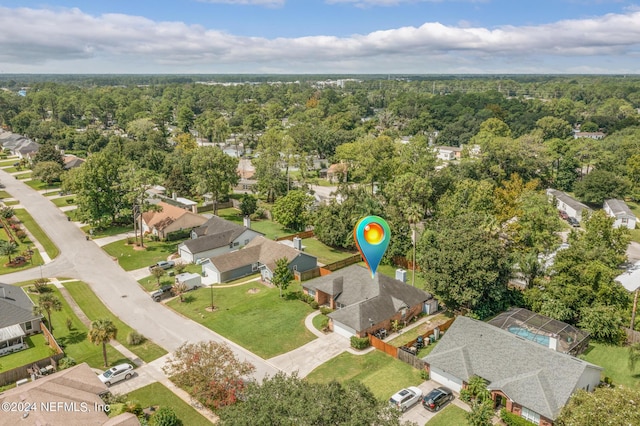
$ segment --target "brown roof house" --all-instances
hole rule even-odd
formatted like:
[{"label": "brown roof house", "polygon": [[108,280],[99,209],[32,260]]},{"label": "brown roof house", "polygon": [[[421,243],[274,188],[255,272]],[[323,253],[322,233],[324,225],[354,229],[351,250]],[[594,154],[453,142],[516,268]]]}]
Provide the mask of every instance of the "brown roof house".
[{"label": "brown roof house", "polygon": [[379,273],[372,280],[370,271],[365,267],[358,265],[352,265],[327,275],[307,281],[302,284],[304,293],[313,296],[320,305],[327,305],[336,310],[328,315],[330,319],[329,327],[335,332],[346,337],[357,336],[362,337],[380,328],[390,329],[392,320],[402,322],[410,320],[421,312],[429,312],[433,298],[431,294],[398,280]]},{"label": "brown roof house", "polygon": [[495,408],[504,407],[509,411],[535,424],[546,426],[552,425],[562,408],[568,401],[572,394],[581,389],[593,391],[600,381],[603,368],[585,361],[549,348],[544,345],[481,321],[459,315],[429,355],[423,358],[429,367],[431,379],[457,392],[465,387],[473,376],[478,376],[486,380]]},{"label": "brown roof house", "polygon": [[246,218],[243,226],[216,216],[215,215],[200,226],[191,230],[191,238],[178,245],[178,251],[182,260],[186,263],[195,263],[202,259],[212,258],[241,248],[245,246],[256,237],[264,234],[250,229],[250,220]]},{"label": "brown roof house", "polygon": [[100,396],[107,393],[107,387],[98,378],[96,374],[86,363],[83,363],[6,391],[0,394],[0,405],[17,408],[14,410],[4,410],[0,416],[0,425],[39,425],[43,426],[66,425],[101,426],[137,426],[141,423],[133,413],[124,413],[109,419],[106,409],[106,405]]},{"label": "brown roof house", "polygon": [[268,239],[262,236],[257,236],[248,243],[243,249],[213,257],[202,264],[202,271],[214,283],[222,283],[255,273],[260,272],[263,281],[270,282],[276,267],[276,260],[287,257],[288,261],[289,270],[303,272],[317,267],[317,258],[294,248]]},{"label": "brown roof house", "polygon": [[175,232],[198,227],[207,221],[206,217],[196,214],[179,207],[163,202],[159,202],[160,211],[150,211],[142,213],[143,225],[143,232],[155,235],[162,239],[166,239],[168,234]]},{"label": "brown roof house", "polygon": [[33,310],[34,305],[30,298],[26,295],[22,288],[7,284],[0,283],[0,355],[28,348],[27,343],[23,341],[26,336],[40,332],[40,324],[42,316],[38,315],[34,315]]}]

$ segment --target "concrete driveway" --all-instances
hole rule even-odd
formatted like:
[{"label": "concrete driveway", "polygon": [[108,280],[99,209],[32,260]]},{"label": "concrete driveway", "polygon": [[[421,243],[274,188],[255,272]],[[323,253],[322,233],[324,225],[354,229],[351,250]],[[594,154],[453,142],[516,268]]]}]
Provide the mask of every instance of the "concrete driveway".
[{"label": "concrete driveway", "polygon": [[[438,413],[429,411],[423,407],[421,401],[408,410],[402,415],[401,419],[404,423],[406,421],[413,422],[421,426],[424,425]],[[428,394],[432,390],[442,385],[430,380],[421,383],[418,387],[422,390],[424,396]],[[449,404],[453,404],[466,411],[470,411],[470,407],[459,399],[459,394],[454,393],[455,399]],[[389,394],[391,395],[398,390],[394,390]]]},{"label": "concrete driveway", "polygon": [[297,371],[299,377],[304,377],[316,368],[351,347],[348,339],[335,333],[328,333],[296,349],[268,360],[268,362],[285,372],[290,373]]},{"label": "concrete driveway", "polygon": [[[87,283],[107,307],[120,319],[171,353],[185,342],[212,341],[226,342],[240,359],[249,361],[256,366],[255,378],[260,379],[266,375],[274,375],[278,369],[258,356],[202,326],[152,301],[148,294],[139,286],[134,278],[126,272],[93,242],[86,240],[84,233],[61,212],[53,203],[33,189],[0,169],[0,179],[6,186],[6,191],[17,198],[60,250],[60,256],[42,267],[42,275],[49,277],[65,276],[81,280]],[[13,283],[40,278],[40,267],[2,276],[4,282]]]}]

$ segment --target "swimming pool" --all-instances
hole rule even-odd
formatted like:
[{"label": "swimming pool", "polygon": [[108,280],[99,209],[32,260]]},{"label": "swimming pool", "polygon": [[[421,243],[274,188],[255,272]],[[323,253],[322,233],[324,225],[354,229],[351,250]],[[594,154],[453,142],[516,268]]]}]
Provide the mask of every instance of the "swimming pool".
[{"label": "swimming pool", "polygon": [[544,346],[549,347],[549,336],[541,335],[536,334],[524,328],[516,326],[509,326],[508,329],[509,332],[535,342],[539,344]]}]

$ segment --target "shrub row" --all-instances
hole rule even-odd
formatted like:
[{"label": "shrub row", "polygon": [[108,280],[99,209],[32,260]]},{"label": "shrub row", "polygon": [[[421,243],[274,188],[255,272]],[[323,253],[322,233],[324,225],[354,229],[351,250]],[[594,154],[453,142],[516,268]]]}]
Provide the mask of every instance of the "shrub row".
[{"label": "shrub row", "polygon": [[368,337],[366,337],[360,338],[356,336],[352,336],[350,339],[350,343],[352,347],[359,350],[368,348],[370,346],[370,342]]},{"label": "shrub row", "polygon": [[517,415],[510,412],[503,408],[500,412],[500,417],[503,422],[508,426],[531,426],[532,423]]}]

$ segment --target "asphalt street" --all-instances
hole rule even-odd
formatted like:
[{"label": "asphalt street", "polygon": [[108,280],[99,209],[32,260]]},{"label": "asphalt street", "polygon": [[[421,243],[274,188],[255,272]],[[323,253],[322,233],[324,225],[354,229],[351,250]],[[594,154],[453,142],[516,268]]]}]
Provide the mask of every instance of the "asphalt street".
[{"label": "asphalt street", "polygon": [[[92,241],[87,241],[83,232],[73,223],[68,221],[67,216],[44,196],[4,171],[0,170],[0,180],[6,186],[6,190],[24,206],[35,220],[60,250],[60,256],[41,267],[44,277],[71,277],[86,282],[109,309],[126,323],[171,353],[185,342],[194,342],[210,340],[227,343],[240,359],[249,361],[256,366],[255,376],[259,379],[267,375],[273,375],[279,370],[263,359],[212,331],[196,323],[185,318],[153,301],[134,279]],[[4,275],[0,279],[8,284],[39,278],[41,273],[39,267],[10,274]]]}]

